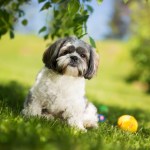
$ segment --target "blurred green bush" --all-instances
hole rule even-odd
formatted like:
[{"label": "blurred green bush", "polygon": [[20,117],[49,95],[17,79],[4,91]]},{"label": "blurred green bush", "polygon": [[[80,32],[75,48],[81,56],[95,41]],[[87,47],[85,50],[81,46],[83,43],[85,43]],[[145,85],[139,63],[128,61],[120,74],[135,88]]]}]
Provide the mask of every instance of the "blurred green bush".
[{"label": "blurred green bush", "polygon": [[131,52],[131,56],[134,62],[134,68],[131,73],[129,79],[131,81],[136,80],[146,83],[148,93],[149,91],[150,93],[150,16],[150,4],[149,2],[145,2],[139,1],[140,2],[131,3],[130,7],[131,7],[132,12],[131,17],[132,20],[131,25],[131,29],[134,36],[132,42],[131,40],[132,47],[131,45],[132,50]]}]

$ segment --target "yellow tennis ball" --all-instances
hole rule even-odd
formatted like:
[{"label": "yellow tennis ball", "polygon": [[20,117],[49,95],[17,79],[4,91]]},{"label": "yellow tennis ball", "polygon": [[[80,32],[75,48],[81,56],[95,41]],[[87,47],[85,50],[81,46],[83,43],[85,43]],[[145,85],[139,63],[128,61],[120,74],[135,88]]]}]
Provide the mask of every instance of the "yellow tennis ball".
[{"label": "yellow tennis ball", "polygon": [[138,127],[138,123],[136,119],[132,116],[128,115],[124,115],[120,117],[119,116],[118,122],[118,126],[122,129],[126,131],[132,132],[133,133],[137,131]]}]

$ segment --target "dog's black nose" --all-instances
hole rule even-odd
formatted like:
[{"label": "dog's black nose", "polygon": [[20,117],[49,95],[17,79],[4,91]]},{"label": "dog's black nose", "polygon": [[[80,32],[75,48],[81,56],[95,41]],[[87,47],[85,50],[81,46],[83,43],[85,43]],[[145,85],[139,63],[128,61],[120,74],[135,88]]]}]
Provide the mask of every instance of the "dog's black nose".
[{"label": "dog's black nose", "polygon": [[79,61],[78,60],[78,57],[76,56],[72,56],[70,57],[72,61],[73,60],[75,62]]}]

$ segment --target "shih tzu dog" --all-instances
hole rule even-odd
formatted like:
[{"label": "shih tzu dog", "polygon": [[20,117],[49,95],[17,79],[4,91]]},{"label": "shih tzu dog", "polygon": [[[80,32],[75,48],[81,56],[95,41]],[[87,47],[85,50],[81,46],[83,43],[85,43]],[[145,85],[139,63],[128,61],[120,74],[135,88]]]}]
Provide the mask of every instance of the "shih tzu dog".
[{"label": "shih tzu dog", "polygon": [[49,119],[53,119],[57,117],[67,121],[68,124],[81,130],[86,130],[86,128],[97,127],[98,118],[97,115],[97,111],[96,107],[85,98],[85,79],[91,79],[96,72],[98,67],[98,62],[99,58],[94,48],[93,48],[88,44],[81,40],[74,37],[67,37],[63,39],[60,39],[53,44],[44,52],[43,57],[43,61],[45,65],[38,75],[35,83],[30,90],[24,104],[24,108],[22,111],[23,114],[27,116],[41,116],[45,117]]}]

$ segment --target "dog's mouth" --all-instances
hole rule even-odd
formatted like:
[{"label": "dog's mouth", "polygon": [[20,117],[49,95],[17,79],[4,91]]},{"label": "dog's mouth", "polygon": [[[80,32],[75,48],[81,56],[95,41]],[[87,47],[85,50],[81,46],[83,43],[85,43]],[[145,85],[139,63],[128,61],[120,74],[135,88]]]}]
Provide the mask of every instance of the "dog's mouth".
[{"label": "dog's mouth", "polygon": [[72,58],[61,56],[63,57],[61,57],[56,60],[57,62],[56,66],[57,70],[59,73],[67,75],[76,77],[78,76],[82,76],[84,72],[85,68],[84,70],[80,60],[75,57],[72,57]]},{"label": "dog's mouth", "polygon": [[68,65],[72,67],[77,67],[79,65],[76,63],[70,62]]}]

